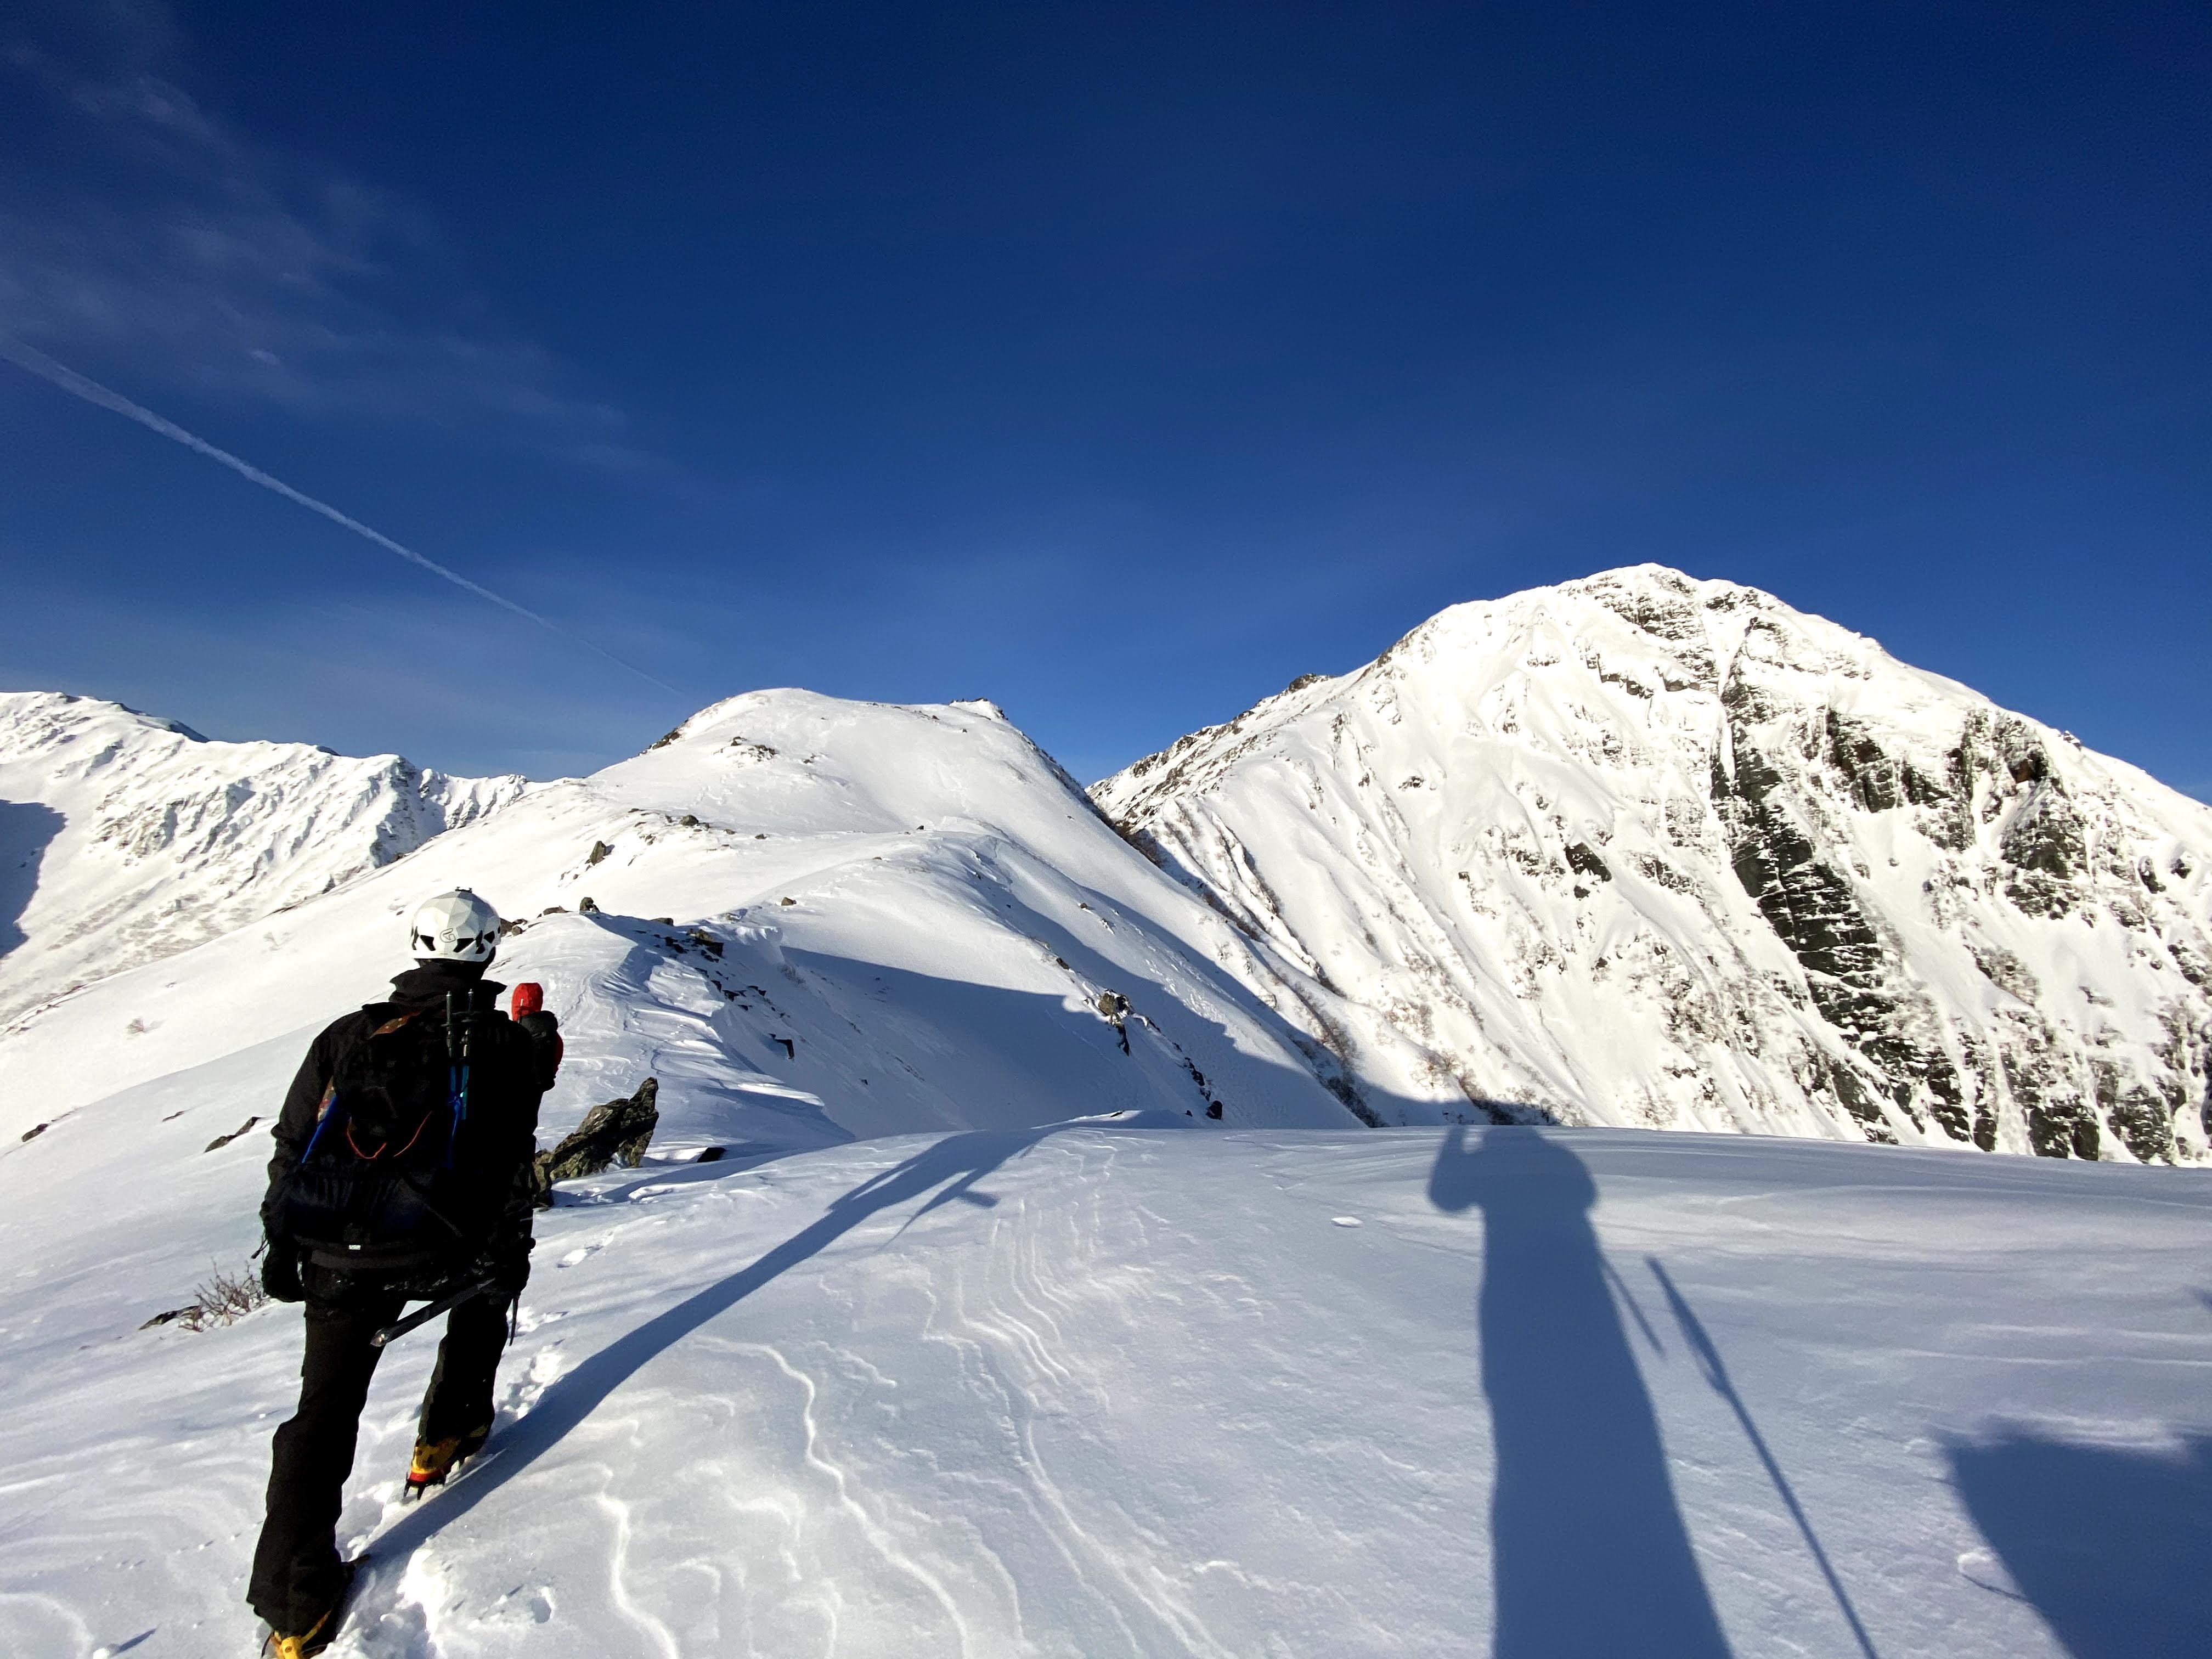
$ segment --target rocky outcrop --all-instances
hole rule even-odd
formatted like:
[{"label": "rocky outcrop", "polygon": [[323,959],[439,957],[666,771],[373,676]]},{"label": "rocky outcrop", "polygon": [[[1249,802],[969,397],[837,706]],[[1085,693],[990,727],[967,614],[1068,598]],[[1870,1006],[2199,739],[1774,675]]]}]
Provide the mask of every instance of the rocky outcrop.
[{"label": "rocky outcrop", "polygon": [[554,1183],[598,1174],[617,1162],[629,1168],[639,1167],[658,1124],[658,1079],[648,1076],[632,1096],[606,1102],[591,1108],[576,1130],[563,1138],[552,1151],[538,1153],[533,1166],[533,1200],[537,1208],[550,1207]]}]

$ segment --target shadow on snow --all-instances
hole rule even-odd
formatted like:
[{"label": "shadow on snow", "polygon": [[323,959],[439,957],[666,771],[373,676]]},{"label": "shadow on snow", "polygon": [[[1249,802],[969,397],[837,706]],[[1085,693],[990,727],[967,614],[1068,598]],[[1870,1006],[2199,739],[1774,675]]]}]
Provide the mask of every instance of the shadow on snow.
[{"label": "shadow on snow", "polygon": [[0,956],[4,956],[27,941],[19,922],[37,890],[40,865],[46,851],[66,822],[61,814],[40,804],[0,800]]},{"label": "shadow on snow", "polygon": [[1495,1469],[1492,1508],[1495,1659],[1725,1659],[1729,1653],[1676,1504],[1655,1412],[1626,1337],[1589,1215],[1597,1191],[1582,1160],[1557,1138],[1526,1128],[1488,1129],[1470,1148],[1464,1127],[1448,1131],[1430,1175],[1430,1200],[1449,1213],[1481,1209],[1485,1231],[1484,1275],[1479,1304],[1481,1370],[1493,1427]]},{"label": "shadow on snow", "polygon": [[804,1263],[878,1212],[927,1195],[915,1217],[956,1200],[988,1206],[996,1200],[974,1190],[976,1183],[1058,1129],[1078,1126],[1055,1124],[1015,1131],[975,1131],[951,1134],[842,1194],[814,1223],[742,1269],[690,1296],[613,1341],[550,1384],[526,1415],[502,1428],[479,1463],[453,1486],[383,1532],[370,1546],[381,1571],[404,1558],[447,1525],[460,1518],[534,1463],[652,1359],[784,1273]]},{"label": "shadow on snow", "polygon": [[1948,1446],[1954,1480],[1966,1508],[2020,1589],[2075,1659],[2163,1659],[2207,1651],[2203,1574],[2212,1554],[2212,1435],[2191,1434],[2172,1450],[2078,1443],[2017,1432]]}]

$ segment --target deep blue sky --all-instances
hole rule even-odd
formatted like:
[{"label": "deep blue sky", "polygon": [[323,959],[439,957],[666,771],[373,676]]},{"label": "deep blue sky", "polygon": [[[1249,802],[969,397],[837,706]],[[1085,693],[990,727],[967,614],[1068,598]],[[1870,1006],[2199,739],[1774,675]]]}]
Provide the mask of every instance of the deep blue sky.
[{"label": "deep blue sky", "polygon": [[2212,9],[2118,4],[754,6],[38,2],[0,19],[0,326],[295,484],[652,669],[680,699],[408,566],[155,435],[0,363],[0,683],[113,696],[227,737],[292,737],[467,770],[576,771],[637,749],[696,705],[763,684],[908,701],[988,695],[1085,778],[1237,711],[1303,672],[1352,667],[1443,605],[1649,558],[1763,586],[2211,797]]}]

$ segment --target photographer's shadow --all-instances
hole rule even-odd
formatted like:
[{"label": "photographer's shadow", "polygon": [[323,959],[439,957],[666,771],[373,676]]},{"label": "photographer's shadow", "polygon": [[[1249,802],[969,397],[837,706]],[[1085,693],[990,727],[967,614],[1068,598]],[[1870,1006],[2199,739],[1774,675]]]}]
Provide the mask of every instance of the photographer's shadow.
[{"label": "photographer's shadow", "polygon": [[1492,1654],[1498,1659],[1721,1659],[1729,1653],[1677,1507],[1656,1416],[1620,1322],[1589,1215],[1597,1191],[1583,1162],[1550,1131],[1490,1128],[1470,1148],[1464,1127],[1448,1133],[1432,1169],[1428,1193],[1437,1209],[1456,1213],[1480,1207],[1485,1224],[1485,1270],[1479,1309],[1482,1376],[1493,1425],[1495,1470],[1491,1534],[1495,1586]]}]

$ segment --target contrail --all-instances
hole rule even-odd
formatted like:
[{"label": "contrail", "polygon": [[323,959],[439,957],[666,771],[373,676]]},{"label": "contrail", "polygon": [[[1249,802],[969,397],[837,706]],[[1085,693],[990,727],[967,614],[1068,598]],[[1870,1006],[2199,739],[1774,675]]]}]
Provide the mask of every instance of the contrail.
[{"label": "contrail", "polygon": [[407,561],[487,601],[568,639],[681,699],[684,693],[582,636],[407,547],[325,502],[309,495],[19,341],[0,334],[0,357],[95,405],[125,416],[232,470],[250,481],[320,515]]}]

